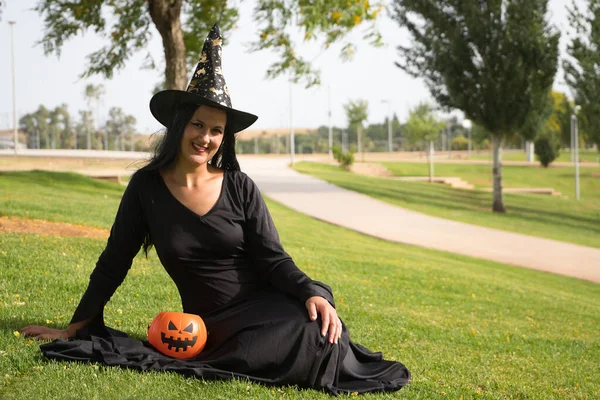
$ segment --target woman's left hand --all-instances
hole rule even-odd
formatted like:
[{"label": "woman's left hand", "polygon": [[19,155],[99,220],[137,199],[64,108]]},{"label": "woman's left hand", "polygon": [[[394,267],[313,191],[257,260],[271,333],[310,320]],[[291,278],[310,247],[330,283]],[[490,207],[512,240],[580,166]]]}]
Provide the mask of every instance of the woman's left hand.
[{"label": "woman's left hand", "polygon": [[335,309],[325,298],[318,296],[313,296],[308,299],[305,304],[308,310],[311,321],[315,321],[317,318],[317,314],[321,314],[322,326],[321,333],[324,337],[329,331],[329,342],[333,344],[337,344],[342,332],[342,324]]}]

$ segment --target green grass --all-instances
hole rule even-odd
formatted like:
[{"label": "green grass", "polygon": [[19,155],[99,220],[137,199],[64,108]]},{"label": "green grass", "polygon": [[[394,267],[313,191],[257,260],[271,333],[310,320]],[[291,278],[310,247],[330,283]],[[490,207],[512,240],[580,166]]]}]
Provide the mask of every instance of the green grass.
[{"label": "green grass", "polygon": [[[527,398],[531,399],[594,398],[600,396],[600,379],[596,371],[600,360],[600,286],[588,282],[415,247],[381,241],[311,219],[272,202],[268,202],[286,249],[310,276],[330,284],[336,295],[339,313],[350,328],[353,340],[375,350],[381,350],[387,358],[403,361],[413,373],[413,384],[397,393],[366,395],[368,399],[400,398],[413,399],[470,399]],[[312,390],[298,391],[295,387],[271,388],[242,381],[206,382],[169,373],[141,373],[93,364],[55,362],[42,358],[36,341],[13,335],[18,328],[31,323],[64,326],[69,320],[104,244],[102,240],[48,237],[23,234],[0,234],[0,369],[3,373],[0,398],[188,398],[318,399],[331,397]],[[147,260],[139,256],[124,283],[107,306],[105,315],[108,324],[143,339],[148,323],[159,310],[180,310],[176,288],[153,255]],[[71,197],[94,205],[96,198],[96,182],[83,179],[70,188]],[[58,200],[50,196],[38,199],[53,211],[59,221]],[[88,221],[98,226],[106,226],[113,218],[99,214]],[[116,212],[116,204],[101,203],[106,215]],[[60,176],[55,174],[52,185],[62,187]],[[70,211],[63,216],[64,222],[73,219]],[[7,179],[4,175],[0,180],[4,186]],[[115,192],[123,189],[114,184]]]},{"label": "green grass", "polygon": [[99,180],[93,180],[77,174],[45,171],[33,171],[31,172],[0,172],[0,215],[11,215],[29,218],[89,225],[104,228],[109,228],[114,218],[124,188],[116,184]]},{"label": "green grass", "polygon": [[[507,165],[502,166],[502,185],[506,188],[552,188],[561,193],[564,198],[574,199],[575,195],[575,168],[565,166],[549,168]],[[468,182],[474,184],[476,188],[492,188],[492,169],[490,165],[454,164],[435,163],[434,168],[434,175],[442,177],[459,177]],[[580,168],[580,195],[583,202],[590,201],[596,204],[600,204],[600,167],[596,168]],[[427,163],[381,163],[396,176],[429,176]]]},{"label": "green grass", "polygon": [[[431,215],[473,224],[595,247],[600,247],[600,179],[591,177],[591,169],[582,173],[582,192],[587,194],[579,201],[542,195],[512,194],[505,194],[506,215],[491,212],[492,194],[483,191],[456,189],[440,184],[431,184],[424,182],[409,182],[356,175],[335,166],[304,162],[296,164],[296,170],[325,180],[341,187],[359,192],[389,203]],[[545,170],[526,167],[505,167],[507,186],[521,186],[525,183],[532,187],[537,175],[539,188],[545,186],[549,181],[560,190],[571,184],[561,181],[563,175],[568,173],[569,168]],[[476,184],[485,185],[483,176],[489,167],[473,165],[439,164],[435,167],[437,176],[466,176],[468,181]],[[407,163],[384,164],[398,175],[423,175],[427,169],[427,164]],[[554,174],[546,181],[541,177],[543,173]],[[477,181],[474,176],[481,177]]]},{"label": "green grass", "polygon": [[[580,162],[587,163],[595,163],[600,165],[600,152],[596,151],[579,151],[579,158]],[[502,159],[506,161],[526,161],[525,151],[511,151],[507,152],[503,152]],[[566,150],[561,150],[559,157],[554,161],[559,162],[570,162],[571,160],[570,152]],[[480,155],[472,153],[470,159],[475,160],[491,160],[490,155]],[[539,164],[538,160],[535,162]]]}]

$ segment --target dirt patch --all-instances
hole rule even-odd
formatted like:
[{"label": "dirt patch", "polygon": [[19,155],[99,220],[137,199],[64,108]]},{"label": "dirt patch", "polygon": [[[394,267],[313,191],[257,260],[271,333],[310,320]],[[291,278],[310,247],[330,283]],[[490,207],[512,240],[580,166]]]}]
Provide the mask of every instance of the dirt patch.
[{"label": "dirt patch", "polygon": [[136,158],[121,159],[84,157],[49,157],[15,156],[0,156],[0,170],[7,171],[25,171],[37,169],[41,170],[62,171],[110,170],[119,171],[122,173],[125,171],[134,171],[144,164],[144,160]]},{"label": "dirt patch", "polygon": [[106,239],[109,235],[109,231],[105,229],[66,223],[41,220],[12,217],[0,216],[0,233],[29,233],[45,235],[80,237]]},{"label": "dirt patch", "polygon": [[488,179],[478,178],[474,178],[472,179],[473,183],[477,184],[486,185],[492,185],[492,180]]},{"label": "dirt patch", "polygon": [[382,165],[374,163],[354,163],[351,167],[350,171],[357,174],[378,177],[392,177],[395,175]]}]

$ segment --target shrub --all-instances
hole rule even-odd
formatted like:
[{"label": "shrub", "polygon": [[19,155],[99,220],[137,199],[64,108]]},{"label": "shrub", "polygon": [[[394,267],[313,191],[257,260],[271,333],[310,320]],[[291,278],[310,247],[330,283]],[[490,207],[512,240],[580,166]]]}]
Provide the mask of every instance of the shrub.
[{"label": "shrub", "polygon": [[335,146],[332,148],[332,152],[335,159],[339,162],[341,166],[347,169],[354,163],[354,153],[352,152],[342,152],[341,148],[339,146]]},{"label": "shrub", "polygon": [[481,142],[480,147],[482,149],[491,150],[491,144],[490,140],[486,138]]},{"label": "shrub", "polygon": [[347,169],[354,163],[354,153],[350,152],[346,152],[348,153],[343,153],[338,161],[339,161],[341,166]]},{"label": "shrub", "polygon": [[340,146],[333,146],[332,149],[332,153],[334,157],[335,160],[340,161],[340,157],[342,153],[341,148]]},{"label": "shrub", "polygon": [[468,139],[463,136],[458,136],[454,138],[453,138],[451,142],[451,149],[454,150],[467,150],[468,148]]},{"label": "shrub", "polygon": [[535,153],[542,166],[546,168],[559,156],[560,148],[560,143],[547,136],[542,136],[536,139],[534,144],[535,148]]}]

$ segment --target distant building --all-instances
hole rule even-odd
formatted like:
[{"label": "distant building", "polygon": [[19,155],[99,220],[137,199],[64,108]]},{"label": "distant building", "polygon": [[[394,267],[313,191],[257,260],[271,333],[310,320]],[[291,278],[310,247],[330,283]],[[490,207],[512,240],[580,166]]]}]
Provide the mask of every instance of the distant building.
[{"label": "distant building", "polygon": [[[14,149],[14,131],[11,129],[0,130],[0,149]],[[22,130],[18,130],[18,149],[26,149],[27,145],[25,144],[26,140],[26,133]]]}]

